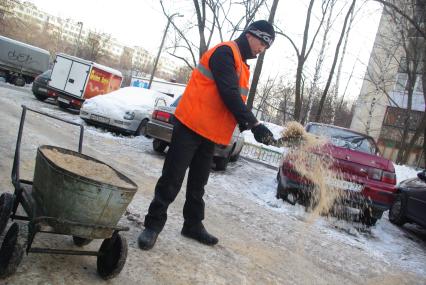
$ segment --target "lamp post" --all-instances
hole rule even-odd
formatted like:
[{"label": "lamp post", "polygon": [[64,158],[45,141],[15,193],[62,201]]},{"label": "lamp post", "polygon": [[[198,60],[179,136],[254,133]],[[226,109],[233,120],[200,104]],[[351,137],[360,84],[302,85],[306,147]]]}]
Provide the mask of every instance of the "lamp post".
[{"label": "lamp post", "polygon": [[77,43],[74,53],[74,56],[78,56],[77,55],[79,49],[80,41],[81,34],[82,32],[83,22],[79,22],[77,23],[80,27],[79,34],[78,36]]},{"label": "lamp post", "polygon": [[159,59],[164,43],[167,32],[171,21],[173,17],[177,16],[179,17],[183,17],[183,15],[178,13],[175,13],[168,17],[168,21],[164,32],[160,46],[155,60],[148,85],[148,89],[150,89],[154,76],[157,66]]}]

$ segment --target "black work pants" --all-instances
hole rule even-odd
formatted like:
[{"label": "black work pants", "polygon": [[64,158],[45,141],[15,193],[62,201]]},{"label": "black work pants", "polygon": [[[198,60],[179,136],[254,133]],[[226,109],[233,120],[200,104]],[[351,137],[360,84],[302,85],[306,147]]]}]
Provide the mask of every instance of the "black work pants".
[{"label": "black work pants", "polygon": [[192,225],[199,224],[204,218],[204,205],[203,196],[205,191],[204,188],[207,183],[210,171],[213,156],[214,146],[213,142],[199,135],[176,120],[173,131],[171,142],[165,160],[163,167],[162,174],[157,183],[155,189],[155,195],[149,207],[148,213],[145,217],[144,226],[159,233],[163,228],[167,219],[167,211],[168,207],[174,200],[179,192],[183,182],[187,168],[189,167],[189,172],[187,182],[186,200],[184,206],[183,213],[185,224]]}]

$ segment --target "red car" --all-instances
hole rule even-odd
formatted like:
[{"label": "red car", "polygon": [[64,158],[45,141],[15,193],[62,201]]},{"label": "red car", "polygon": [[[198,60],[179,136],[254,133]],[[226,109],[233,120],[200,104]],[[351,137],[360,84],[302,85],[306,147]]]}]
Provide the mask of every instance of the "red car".
[{"label": "red car", "polygon": [[[381,217],[384,211],[388,210],[394,201],[396,190],[396,179],[395,170],[392,161],[381,157],[374,139],[369,136],[352,130],[331,125],[316,123],[308,123],[304,129],[309,133],[326,138],[328,142],[319,150],[313,150],[313,154],[326,155],[332,158],[332,168],[340,172],[343,179],[333,183],[333,187],[337,187],[345,192],[345,198],[338,201],[352,208],[359,209],[359,218],[362,223],[369,226],[374,225]],[[313,184],[295,170],[290,158],[286,157],[279,168],[277,177],[278,181],[277,192],[277,198],[281,198],[293,204],[297,202],[304,204],[312,200]]]}]

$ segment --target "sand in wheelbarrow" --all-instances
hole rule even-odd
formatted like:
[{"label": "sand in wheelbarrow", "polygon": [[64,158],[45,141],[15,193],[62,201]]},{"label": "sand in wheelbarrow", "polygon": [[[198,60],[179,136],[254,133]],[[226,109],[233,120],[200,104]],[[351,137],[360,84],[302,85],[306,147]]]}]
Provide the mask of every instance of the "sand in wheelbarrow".
[{"label": "sand in wheelbarrow", "polygon": [[127,188],[131,188],[134,186],[121,179],[118,175],[112,168],[107,165],[89,159],[60,152],[55,149],[43,149],[42,151],[44,155],[56,165],[68,171],[81,176],[103,183],[120,187]]}]

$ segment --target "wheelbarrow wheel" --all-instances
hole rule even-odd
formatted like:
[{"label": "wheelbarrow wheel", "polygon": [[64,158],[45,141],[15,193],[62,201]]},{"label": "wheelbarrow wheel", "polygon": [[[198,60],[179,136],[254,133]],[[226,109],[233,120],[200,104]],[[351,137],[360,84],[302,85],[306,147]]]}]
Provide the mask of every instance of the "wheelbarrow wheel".
[{"label": "wheelbarrow wheel", "polygon": [[16,272],[16,270],[20,263],[23,257],[24,251],[22,247],[18,242],[19,226],[15,221],[10,227],[4,238],[2,245],[0,249],[0,279],[5,278],[11,275]]},{"label": "wheelbarrow wheel", "polygon": [[0,234],[2,234],[7,225],[9,219],[13,209],[14,198],[13,194],[9,193],[2,193],[0,197]]},{"label": "wheelbarrow wheel", "polygon": [[128,251],[126,239],[117,233],[110,238],[103,241],[99,250],[99,254],[97,260],[97,269],[98,273],[103,279],[107,280],[112,278],[119,274],[123,268],[127,257],[127,251]]},{"label": "wheelbarrow wheel", "polygon": [[73,236],[73,241],[75,245],[81,247],[89,244],[93,239],[89,239],[76,236]]}]

